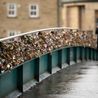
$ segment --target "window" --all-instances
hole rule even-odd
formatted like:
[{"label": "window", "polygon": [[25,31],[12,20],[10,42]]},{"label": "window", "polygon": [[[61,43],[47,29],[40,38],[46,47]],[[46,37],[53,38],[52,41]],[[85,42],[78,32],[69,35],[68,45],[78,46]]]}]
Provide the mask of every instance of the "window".
[{"label": "window", "polygon": [[15,32],[11,32],[10,31],[9,36],[14,36],[15,34]]},{"label": "window", "polygon": [[[19,33],[15,31],[8,31],[8,36],[13,36]],[[11,41],[18,40],[16,39],[18,38],[13,38],[8,41]]]},{"label": "window", "polygon": [[15,3],[8,3],[7,6],[7,13],[8,17],[16,17],[17,15],[17,8]]},{"label": "window", "polygon": [[15,31],[8,31],[8,36],[13,36],[17,34],[17,32]]},{"label": "window", "polygon": [[39,6],[36,4],[30,4],[29,9],[29,16],[33,18],[39,17]]}]

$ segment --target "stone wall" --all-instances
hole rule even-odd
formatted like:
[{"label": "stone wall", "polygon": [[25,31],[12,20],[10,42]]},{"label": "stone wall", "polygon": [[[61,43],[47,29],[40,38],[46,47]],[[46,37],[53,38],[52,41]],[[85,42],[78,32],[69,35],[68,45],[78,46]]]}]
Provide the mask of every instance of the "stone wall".
[{"label": "stone wall", "polygon": [[[97,3],[91,2],[87,3],[87,2],[85,3],[64,3],[61,7],[62,14],[61,15],[61,22],[62,24],[60,25],[65,26],[69,26],[74,28],[78,28],[88,30],[95,30],[96,26],[96,17],[94,16],[98,16],[98,15],[95,15],[95,11],[98,10],[98,3],[96,2]],[[71,14],[68,14],[69,13]]]}]

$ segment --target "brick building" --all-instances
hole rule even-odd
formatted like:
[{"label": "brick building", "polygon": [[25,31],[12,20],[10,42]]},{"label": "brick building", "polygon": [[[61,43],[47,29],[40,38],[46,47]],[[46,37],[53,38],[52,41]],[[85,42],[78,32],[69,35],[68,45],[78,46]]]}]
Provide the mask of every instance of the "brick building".
[{"label": "brick building", "polygon": [[58,0],[52,0],[52,2],[49,1],[51,0],[0,0],[0,37],[4,37],[13,35],[23,32],[31,31],[37,29],[45,28],[54,27],[58,26]]},{"label": "brick building", "polygon": [[0,0],[0,38],[14,35],[19,33],[31,31],[37,29],[47,28],[52,27],[60,26],[76,28],[88,30],[94,30],[96,26],[98,23],[98,1],[96,0],[52,0],[50,3],[50,0]]},{"label": "brick building", "polygon": [[64,26],[76,28],[87,30],[93,30],[97,27],[95,26],[98,25],[98,0],[62,0],[60,7],[61,11],[61,25]]}]

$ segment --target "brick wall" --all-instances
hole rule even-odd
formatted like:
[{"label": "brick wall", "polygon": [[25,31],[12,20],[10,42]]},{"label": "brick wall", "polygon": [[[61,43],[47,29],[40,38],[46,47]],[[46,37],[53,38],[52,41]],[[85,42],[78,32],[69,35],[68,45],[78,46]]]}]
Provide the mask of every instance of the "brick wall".
[{"label": "brick wall", "polygon": [[[7,36],[7,32],[10,30],[14,30],[22,32],[25,32],[37,29],[46,28],[53,27],[57,26],[57,0],[51,0],[53,1],[47,0],[0,0],[0,37],[4,37]],[[17,4],[17,8],[18,12],[17,13],[17,17],[12,18],[8,17],[7,16],[7,3],[15,3]],[[39,17],[35,18],[30,18],[29,15],[29,4],[38,4],[39,6]]]}]

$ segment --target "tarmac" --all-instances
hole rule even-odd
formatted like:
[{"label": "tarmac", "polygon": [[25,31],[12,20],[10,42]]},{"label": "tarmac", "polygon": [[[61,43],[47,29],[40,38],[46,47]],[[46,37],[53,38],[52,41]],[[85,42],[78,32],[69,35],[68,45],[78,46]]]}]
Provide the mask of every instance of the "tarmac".
[{"label": "tarmac", "polygon": [[75,64],[59,71],[56,73],[50,76],[30,89],[26,92],[22,94],[19,98],[98,98],[98,62],[89,61],[87,62]]}]

